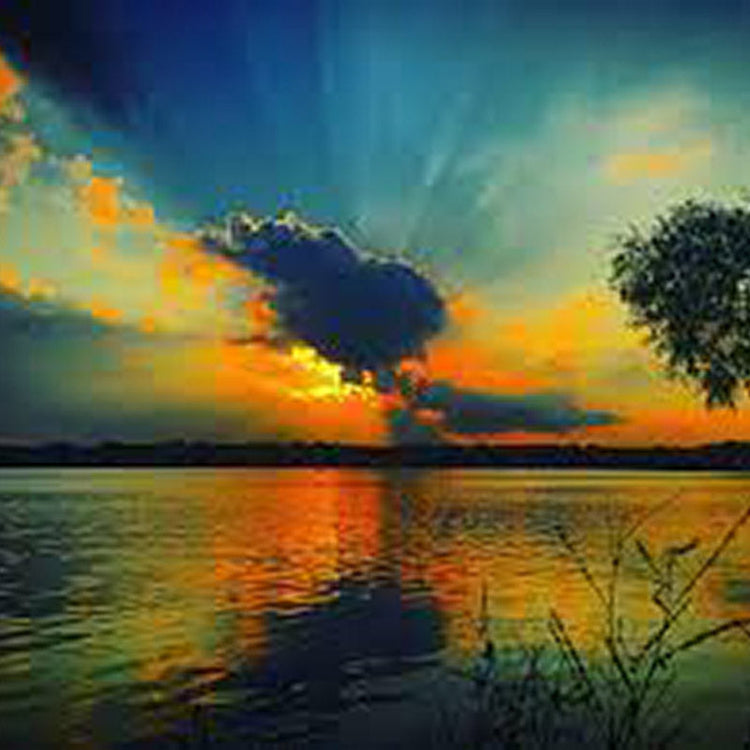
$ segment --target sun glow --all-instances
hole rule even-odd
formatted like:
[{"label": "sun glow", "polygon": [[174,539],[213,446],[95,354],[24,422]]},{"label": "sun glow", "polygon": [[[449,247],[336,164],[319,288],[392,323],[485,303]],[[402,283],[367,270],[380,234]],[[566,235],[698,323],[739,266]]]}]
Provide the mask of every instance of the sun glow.
[{"label": "sun glow", "polygon": [[330,401],[342,403],[351,399],[359,399],[372,404],[377,402],[377,393],[366,379],[363,384],[348,382],[344,377],[344,368],[340,365],[330,362],[320,355],[311,347],[304,345],[293,345],[289,351],[289,358],[306,373],[314,377],[315,384],[302,388],[296,388],[291,391],[292,397],[307,401]]}]

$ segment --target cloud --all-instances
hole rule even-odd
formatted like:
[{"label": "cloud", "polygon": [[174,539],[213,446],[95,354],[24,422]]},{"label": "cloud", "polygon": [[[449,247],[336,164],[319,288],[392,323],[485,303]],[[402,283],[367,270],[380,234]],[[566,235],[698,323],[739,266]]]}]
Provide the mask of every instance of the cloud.
[{"label": "cloud", "polygon": [[[208,255],[191,234],[183,233],[157,217],[153,203],[137,199],[123,178],[99,174],[104,168],[83,154],[67,158],[50,149],[41,135],[46,122],[27,103],[36,96],[31,90],[10,94],[2,103],[2,61],[0,57],[0,276],[0,288],[28,298],[54,299],[60,306],[83,311],[102,320],[181,334],[189,333],[206,337],[247,334],[253,319],[237,315],[233,297],[253,282],[249,275],[222,257]],[[52,122],[62,109],[50,102],[45,114]]]},{"label": "cloud", "polygon": [[702,140],[682,148],[669,151],[650,151],[617,153],[610,156],[604,161],[604,170],[607,180],[613,183],[626,183],[642,179],[658,179],[678,176],[693,169],[709,158],[712,153],[712,143],[708,140]]},{"label": "cloud", "polygon": [[0,107],[6,103],[9,97],[12,97],[19,89],[21,85],[21,79],[6,60],[0,50]]},{"label": "cloud", "polygon": [[60,307],[54,299],[29,298],[0,289],[0,391],[3,401],[0,440],[147,440],[180,438],[217,440],[294,439],[371,443],[383,443],[387,437],[383,416],[373,394],[370,401],[361,387],[339,388],[334,364],[328,376],[288,352],[265,346],[240,347],[201,338],[146,334],[137,329],[89,312]]},{"label": "cloud", "polygon": [[207,246],[267,280],[274,288],[270,303],[284,332],[291,337],[308,344],[324,357],[349,369],[353,374],[390,368],[406,357],[420,356],[426,342],[444,327],[447,315],[444,302],[431,282],[404,262],[368,257],[351,245],[335,229],[311,227],[290,214],[274,219],[256,220],[246,214],[234,214],[222,225],[207,228],[201,235]]},{"label": "cloud", "polygon": [[419,416],[407,408],[393,408],[386,413],[391,440],[400,445],[411,444],[432,444],[444,441],[436,425],[420,421]]},{"label": "cloud", "polygon": [[671,77],[636,89],[618,90],[592,97],[566,93],[549,102],[544,119],[516,140],[503,139],[479,151],[465,166],[484,185],[479,198],[480,206],[497,218],[494,228],[496,246],[515,252],[516,262],[500,280],[489,277],[480,291],[505,309],[536,307],[553,295],[569,292],[586,280],[606,278],[609,247],[629,223],[648,224],[668,206],[689,197],[728,197],[746,182],[749,160],[743,145],[748,124],[747,112],[727,97],[714,97],[696,81]]},{"label": "cloud", "polygon": [[[123,118],[126,109],[124,101],[132,99],[132,95],[123,97],[123,85],[133,80],[134,66],[127,64],[123,48],[124,43],[133,33],[132,23],[128,23],[130,34],[117,33],[126,21],[120,17],[119,23],[111,17],[115,9],[112,3],[99,3],[94,0],[77,0],[72,3],[9,3],[5,5],[0,23],[0,41],[14,64],[19,65],[34,79],[41,79],[80,101],[93,101],[96,106],[108,115]],[[26,47],[32,39],[33,53],[29,54]],[[0,93],[2,93],[2,75],[0,75]]]},{"label": "cloud", "polygon": [[442,427],[446,432],[466,435],[514,432],[564,433],[578,428],[614,424],[619,420],[610,412],[585,410],[575,405],[567,395],[552,393],[533,393],[521,395],[497,394],[458,388],[446,382],[437,382],[428,386],[417,395],[415,403],[419,408],[437,411],[442,414]]}]

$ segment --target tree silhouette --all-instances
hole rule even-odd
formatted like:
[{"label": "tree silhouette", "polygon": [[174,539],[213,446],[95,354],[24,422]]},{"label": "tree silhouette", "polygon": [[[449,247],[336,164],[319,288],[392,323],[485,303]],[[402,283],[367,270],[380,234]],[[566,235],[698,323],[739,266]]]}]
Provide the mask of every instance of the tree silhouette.
[{"label": "tree silhouette", "polygon": [[632,325],[647,330],[649,342],[665,363],[668,375],[696,385],[703,396],[707,407],[735,407],[742,390],[750,391],[750,209],[742,205],[725,206],[709,201],[688,200],[673,207],[655,221],[647,234],[634,227],[618,239],[618,247],[612,262],[610,284],[630,310]]}]

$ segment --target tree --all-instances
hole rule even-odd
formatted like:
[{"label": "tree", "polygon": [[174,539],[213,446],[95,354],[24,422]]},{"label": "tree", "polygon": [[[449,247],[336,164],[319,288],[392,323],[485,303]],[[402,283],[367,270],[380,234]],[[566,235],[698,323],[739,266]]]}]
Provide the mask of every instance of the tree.
[{"label": "tree", "polygon": [[665,363],[668,375],[698,386],[707,407],[734,407],[743,390],[750,392],[750,208],[743,205],[726,206],[710,201],[688,200],[673,207],[655,221],[647,234],[635,227],[619,238],[609,283],[629,309],[632,325],[647,330],[649,342]]}]

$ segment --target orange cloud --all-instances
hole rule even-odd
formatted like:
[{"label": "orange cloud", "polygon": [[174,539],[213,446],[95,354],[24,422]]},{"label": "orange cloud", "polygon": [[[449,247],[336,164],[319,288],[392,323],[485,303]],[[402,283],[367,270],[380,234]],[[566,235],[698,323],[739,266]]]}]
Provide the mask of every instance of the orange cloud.
[{"label": "orange cloud", "polygon": [[123,316],[121,311],[97,299],[93,299],[89,304],[87,311],[94,319],[109,324],[117,324],[122,320]]},{"label": "orange cloud", "polygon": [[30,299],[49,299],[57,295],[56,287],[50,282],[42,279],[34,278],[30,278],[27,283],[25,289],[25,295]]},{"label": "orange cloud", "polygon": [[378,397],[371,389],[341,383],[334,372],[303,363],[288,351],[278,350],[263,344],[235,345],[222,342],[192,342],[166,344],[158,350],[151,348],[130,351],[127,355],[128,376],[138,400],[148,400],[199,407],[203,405],[237,415],[237,422],[247,419],[247,435],[264,434],[296,439],[382,444],[388,440],[388,434]]},{"label": "orange cloud", "polygon": [[257,330],[260,335],[269,335],[274,326],[277,317],[275,312],[270,303],[270,298],[264,294],[253,296],[245,303],[245,309],[249,319],[251,321],[253,330]]},{"label": "orange cloud", "polygon": [[16,269],[7,265],[0,265],[0,287],[4,290],[16,294],[20,294],[23,288],[20,275]]},{"label": "orange cloud", "polygon": [[650,151],[616,154],[608,158],[604,164],[604,171],[608,181],[617,184],[628,183],[638,180],[671,177],[691,169],[710,158],[713,150],[712,143],[706,139],[693,144],[681,150],[661,152]]},{"label": "orange cloud", "polygon": [[22,80],[10,65],[0,50],[0,107],[2,107],[7,101],[19,91],[22,85]]},{"label": "orange cloud", "polygon": [[518,393],[543,387],[545,383],[542,379],[524,371],[520,368],[511,370],[503,359],[494,355],[490,348],[474,341],[462,339],[437,340],[429,349],[426,356],[426,368],[431,380],[448,380],[459,387],[493,391]]},{"label": "orange cloud", "polygon": [[92,176],[80,189],[80,200],[90,219],[94,225],[101,228],[116,229],[120,221],[120,184],[117,179]]},{"label": "orange cloud", "polygon": [[57,291],[54,285],[49,281],[35,277],[24,279],[22,275],[14,266],[7,264],[0,264],[0,289],[5,292],[16,295],[28,300],[41,299],[48,299],[56,296]]},{"label": "orange cloud", "polygon": [[611,293],[584,287],[573,292],[543,308],[527,311],[502,323],[497,329],[497,344],[515,355],[529,370],[548,382],[560,384],[562,378],[569,385],[586,383],[588,373],[596,370],[603,360],[610,360],[614,353],[641,349],[640,337],[626,325],[625,312]]},{"label": "orange cloud", "polygon": [[561,374],[566,381],[581,380],[599,358],[610,356],[613,350],[631,350],[638,340],[637,336],[626,327],[624,314],[617,302],[608,292],[585,288],[576,290],[540,308],[530,309],[504,319],[476,299],[472,303],[470,316],[459,317],[463,324],[452,334],[436,340],[427,351],[427,365],[431,379],[448,379],[461,387],[517,393],[561,387]]},{"label": "orange cloud", "polygon": [[[122,179],[96,175],[90,158],[79,156],[65,162],[64,170],[71,186],[74,205],[81,220],[81,229],[89,245],[90,259],[101,288],[111,283],[121,287],[125,279],[136,286],[141,279],[143,294],[153,297],[140,303],[143,309],[137,311],[128,307],[127,300],[117,297],[118,303],[102,299],[101,305],[122,311],[122,320],[138,326],[145,331],[173,331],[212,326],[210,335],[217,336],[221,331],[241,329],[241,313],[224,305],[229,290],[255,283],[250,274],[224,258],[206,252],[198,239],[190,233],[177,231],[157,219],[154,207],[146,201],[135,201],[127,194]],[[249,315],[244,322],[252,327],[257,321]],[[79,309],[88,303],[75,301]],[[141,248],[138,253],[131,252],[133,247]]]},{"label": "orange cloud", "polygon": [[153,206],[145,202],[130,205],[125,207],[123,215],[123,222],[134,228],[149,229],[155,226],[155,214]]},{"label": "orange cloud", "polygon": [[479,322],[486,311],[477,296],[465,291],[448,299],[446,303],[448,318],[451,324],[461,327],[468,326]]},{"label": "orange cloud", "polygon": [[189,291],[198,293],[195,303],[199,305],[205,304],[206,297],[217,290],[218,286],[225,284],[230,285],[245,284],[252,278],[249,272],[244,271],[224,258],[206,253],[198,239],[190,234],[171,231],[165,228],[159,228],[157,233],[161,242],[162,252],[158,265],[158,270],[166,303],[183,301]]},{"label": "orange cloud", "polygon": [[[478,295],[466,291],[447,300],[447,308],[451,328],[448,333],[432,341],[427,348],[424,363],[407,361],[402,367],[423,370],[420,377],[432,380],[449,380],[458,387],[503,392],[521,392],[545,387],[544,379],[526,370],[522,359],[510,353],[503,340],[502,327],[496,312],[486,305]],[[513,323],[505,325],[512,328]]]},{"label": "orange cloud", "polygon": [[[7,210],[10,194],[10,189],[24,181],[32,164],[41,158],[42,150],[33,135],[27,132],[12,133],[6,137],[0,156],[0,210]],[[24,116],[19,105],[18,117]],[[7,111],[7,104],[3,109]]]}]

